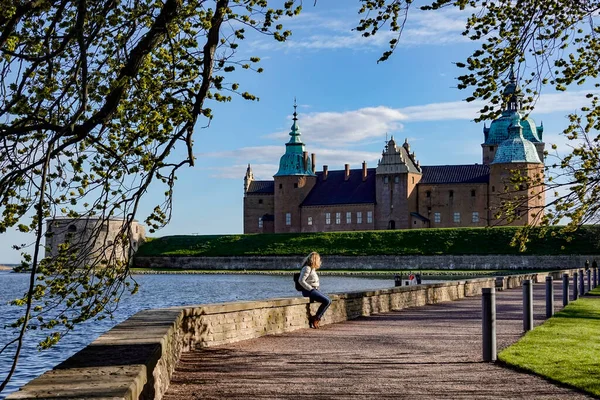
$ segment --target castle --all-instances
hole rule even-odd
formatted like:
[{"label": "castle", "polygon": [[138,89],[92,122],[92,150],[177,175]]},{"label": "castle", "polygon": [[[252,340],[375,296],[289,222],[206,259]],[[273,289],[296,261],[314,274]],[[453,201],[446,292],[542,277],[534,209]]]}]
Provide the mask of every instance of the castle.
[{"label": "castle", "polygon": [[[364,161],[361,169],[351,169],[347,163],[344,170],[329,171],[327,166],[317,173],[314,152],[310,159],[301,138],[295,110],[289,140],[273,180],[255,180],[249,164],[244,179],[244,233],[278,233],[458,227],[480,227],[498,225],[536,225],[542,220],[545,201],[544,185],[530,182],[543,182],[544,164],[543,126],[537,126],[531,118],[525,116],[522,106],[523,95],[513,73],[503,95],[508,99],[501,116],[483,129],[482,164],[462,165],[421,166],[407,140],[400,146],[392,137],[387,143],[376,168],[368,168]],[[507,200],[512,202],[514,220],[506,220],[499,212]],[[520,183],[510,183],[516,172],[525,178]]]}]

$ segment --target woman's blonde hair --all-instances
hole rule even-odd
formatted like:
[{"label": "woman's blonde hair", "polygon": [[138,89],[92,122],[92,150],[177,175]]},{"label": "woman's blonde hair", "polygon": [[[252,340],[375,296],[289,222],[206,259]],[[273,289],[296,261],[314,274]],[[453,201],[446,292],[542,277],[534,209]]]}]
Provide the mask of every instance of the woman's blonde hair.
[{"label": "woman's blonde hair", "polygon": [[308,266],[314,269],[319,269],[321,265],[321,259],[320,255],[316,252],[312,252],[303,260],[302,267],[307,266]]}]

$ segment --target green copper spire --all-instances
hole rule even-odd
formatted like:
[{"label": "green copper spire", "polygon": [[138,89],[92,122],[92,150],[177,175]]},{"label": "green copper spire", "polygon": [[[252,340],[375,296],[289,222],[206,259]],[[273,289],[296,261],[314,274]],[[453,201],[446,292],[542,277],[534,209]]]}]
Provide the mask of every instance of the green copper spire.
[{"label": "green copper spire", "polygon": [[301,134],[299,128],[297,121],[298,121],[297,117],[297,113],[296,108],[297,110],[296,98],[294,98],[294,105],[293,122],[290,133],[289,134],[291,137],[289,142],[287,143],[302,143],[300,137]]},{"label": "green copper spire", "polygon": [[524,138],[534,143],[542,143],[543,126],[537,126],[532,118],[528,117],[524,119],[525,113],[522,109],[523,95],[513,68],[512,67],[509,76],[509,81],[503,92],[503,96],[509,99],[502,113],[502,115],[491,123],[490,127],[484,126],[484,145],[496,145],[501,143],[509,137],[508,129],[512,122],[512,115],[516,112],[520,114],[520,123],[523,129],[523,134]]},{"label": "green copper spire", "polygon": [[291,136],[290,140],[286,143],[286,152],[281,158],[278,172],[273,176],[305,175],[315,176],[312,170],[312,166],[310,160],[304,158],[305,147],[301,140],[301,135],[298,124],[296,99],[294,99],[294,104],[293,123],[289,135]]}]

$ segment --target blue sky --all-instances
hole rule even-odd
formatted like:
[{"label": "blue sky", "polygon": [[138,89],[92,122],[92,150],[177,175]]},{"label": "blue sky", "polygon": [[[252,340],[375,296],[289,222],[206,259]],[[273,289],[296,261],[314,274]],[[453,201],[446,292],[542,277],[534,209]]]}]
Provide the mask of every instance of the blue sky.
[{"label": "blue sky", "polygon": [[[370,167],[375,167],[387,134],[402,142],[407,137],[422,165],[465,164],[481,163],[482,124],[473,122],[481,105],[461,101],[470,94],[456,89],[456,76],[462,72],[452,63],[464,60],[476,46],[460,35],[466,15],[452,9],[432,12],[412,12],[396,53],[386,62],[377,64],[377,60],[393,36],[385,31],[367,40],[351,30],[359,19],[355,7],[342,7],[340,2],[319,1],[315,7],[306,3],[303,13],[285,25],[294,31],[291,39],[283,45],[270,38],[252,34],[240,46],[242,54],[261,57],[262,75],[245,70],[235,76],[242,90],[258,95],[260,102],[249,102],[237,97],[230,103],[213,105],[215,117],[207,129],[197,128],[194,139],[197,166],[180,171],[174,194],[174,208],[171,224],[153,235],[242,233],[243,178],[247,164],[251,163],[256,179],[272,179],[288,139],[294,96],[298,100],[299,125],[307,151],[316,153],[318,171],[325,163],[331,169],[343,169],[345,162],[358,169],[364,159]],[[565,116],[585,103],[584,91],[578,90],[555,94],[548,89],[542,95],[532,116],[538,124],[544,121],[544,142],[559,144],[563,149],[566,140],[558,135],[566,124]],[[28,241],[28,236],[11,233],[0,236],[0,262],[17,263],[20,255],[10,246]],[[156,187],[145,199],[138,219],[142,220],[155,205],[161,203],[163,187]]]}]

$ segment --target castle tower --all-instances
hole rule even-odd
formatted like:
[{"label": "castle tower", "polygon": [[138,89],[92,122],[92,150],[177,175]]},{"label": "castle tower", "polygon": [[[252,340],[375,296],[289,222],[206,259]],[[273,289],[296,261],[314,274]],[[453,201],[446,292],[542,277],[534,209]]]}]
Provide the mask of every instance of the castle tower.
[{"label": "castle tower", "polygon": [[512,68],[509,77],[509,82],[502,93],[507,102],[501,116],[492,122],[489,128],[484,125],[484,142],[482,145],[482,162],[487,165],[491,164],[495,157],[498,147],[501,143],[509,138],[509,134],[508,129],[512,122],[512,114],[516,112],[519,116],[522,129],[523,137],[534,145],[538,154],[539,161],[544,159],[544,144],[542,140],[543,130],[543,124],[537,127],[534,120],[529,117],[524,118],[525,114],[523,110],[523,94]]},{"label": "castle tower", "polygon": [[[493,161],[490,166],[490,220],[492,225],[537,225],[543,215],[543,207],[545,203],[545,194],[543,190],[543,182],[544,166],[539,157],[538,152],[534,144],[524,137],[522,122],[518,111],[513,111],[507,116],[511,118],[511,124],[508,129],[509,137],[499,145]],[[507,221],[503,212],[505,204],[510,204],[514,209],[514,221]],[[516,177],[523,177],[521,181],[517,181]]]},{"label": "castle tower", "polygon": [[375,229],[410,229],[410,212],[417,210],[417,193],[416,186],[422,177],[422,172],[414,152],[410,154],[410,146],[407,140],[399,148],[392,137],[387,143],[378,164],[376,171],[376,186]]},{"label": "castle tower", "polygon": [[308,153],[305,150],[305,146],[300,137],[301,135],[297,121],[296,103],[294,103],[293,123],[289,134],[291,138],[286,144],[286,153],[281,157],[278,171],[274,176],[274,193],[275,199],[274,222],[275,233],[292,232],[301,232],[301,219],[300,206],[315,184],[316,180],[316,175],[313,166],[313,162],[309,161]]}]

